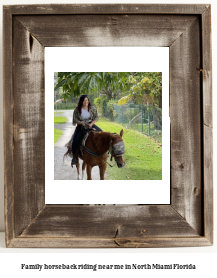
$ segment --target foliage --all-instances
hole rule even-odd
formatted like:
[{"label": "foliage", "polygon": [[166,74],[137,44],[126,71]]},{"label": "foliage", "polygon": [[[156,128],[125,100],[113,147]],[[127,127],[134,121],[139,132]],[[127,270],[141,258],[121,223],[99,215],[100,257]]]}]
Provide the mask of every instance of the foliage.
[{"label": "foliage", "polygon": [[55,84],[55,91],[61,87],[63,92],[61,96],[65,99],[69,99],[72,96],[78,96],[84,94],[94,93],[98,94],[101,93],[106,95],[108,99],[112,98],[117,90],[124,90],[127,79],[126,73],[110,72],[58,72],[58,78]]},{"label": "foliage", "polygon": [[114,119],[117,114],[116,110],[114,108],[114,104],[117,104],[117,101],[112,99],[110,101],[106,103],[105,107],[106,111],[105,112],[105,116],[109,118],[112,121],[114,121]]},{"label": "foliage", "polygon": [[100,92],[106,96],[108,100],[112,99],[116,99],[119,95],[121,93],[126,89],[128,82],[127,83],[129,73],[121,72],[106,72],[108,73],[103,73],[104,75],[104,77],[102,81],[102,86]]},{"label": "foliage", "polygon": [[94,99],[94,104],[97,109],[100,110],[100,107],[102,103],[102,98],[100,97]]},{"label": "foliage", "polygon": [[62,97],[65,99],[70,99],[71,96],[78,96],[82,94],[85,94],[92,90],[97,90],[99,82],[98,82],[101,78],[101,77],[98,73],[90,72],[91,73],[83,72],[58,72],[58,78],[57,83],[55,87],[55,90],[61,87],[62,87],[63,91]]},{"label": "foliage", "polygon": [[153,115],[154,129],[158,130],[162,130],[162,109],[159,108],[151,105],[149,105],[148,108],[149,110],[152,114]]},{"label": "foliage", "polygon": [[112,119],[115,117],[114,112],[114,108],[109,103],[110,100],[114,101],[119,98],[118,105],[124,105],[132,100],[136,104],[151,104],[161,108],[162,106],[162,72],[84,72],[59,72],[55,74],[55,101],[58,97],[65,100],[70,99],[71,102],[76,97],[80,96],[82,94],[87,94],[90,100],[99,110],[102,115],[105,115],[106,111],[110,110],[108,118]]},{"label": "foliage", "polygon": [[133,102],[138,104],[145,103],[143,104],[152,103],[150,104],[161,106],[159,99],[162,95],[162,73],[160,72],[135,72],[137,73],[132,73],[128,78],[128,82],[130,86],[129,93],[128,95],[124,97],[119,100],[118,105],[123,105],[130,101],[128,100],[133,100]]},{"label": "foliage", "polygon": [[[106,170],[107,179],[112,180],[162,180],[162,145],[155,142],[146,136],[138,132],[131,130],[123,128],[121,124],[114,123],[101,116],[97,124],[103,131],[114,132],[120,134],[121,129],[124,129],[123,139],[125,144],[125,153],[124,158],[126,165],[120,169],[116,166],[112,167],[112,168],[108,166]],[[114,164],[114,159],[113,162],[108,162]]]},{"label": "foliage", "polygon": [[118,105],[123,105],[127,103],[131,100],[131,97],[132,96],[128,95],[123,97],[118,101]]},{"label": "foliage", "polygon": [[96,98],[94,101],[94,105],[95,105],[97,109],[100,114],[105,115],[105,107],[107,100],[108,99],[104,96],[103,96]]},{"label": "foliage", "polygon": [[59,110],[64,109],[70,109],[74,110],[76,108],[77,104],[76,103],[68,102],[62,102],[64,103],[59,103],[53,107],[56,107],[53,109],[61,109]]},{"label": "foliage", "polygon": [[114,109],[114,105],[117,104],[117,101],[113,99],[112,99],[108,101],[106,97],[104,96],[100,96],[102,97],[99,97],[94,100],[94,104],[97,108],[99,113],[104,116],[108,118],[113,121],[114,121],[114,118],[117,114],[116,110]]}]

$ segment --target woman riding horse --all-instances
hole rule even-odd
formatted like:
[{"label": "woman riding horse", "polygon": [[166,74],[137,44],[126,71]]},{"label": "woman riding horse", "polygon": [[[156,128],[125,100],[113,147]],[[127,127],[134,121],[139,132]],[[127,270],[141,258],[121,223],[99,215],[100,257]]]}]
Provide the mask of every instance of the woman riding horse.
[{"label": "woman riding horse", "polygon": [[76,165],[78,162],[78,147],[83,135],[83,131],[82,128],[87,127],[95,129],[95,131],[103,131],[95,124],[98,120],[98,116],[97,109],[91,104],[87,95],[82,95],[79,100],[78,104],[74,111],[73,116],[73,125],[77,125],[74,133],[72,145],[72,151],[73,157],[71,162],[71,166]]}]

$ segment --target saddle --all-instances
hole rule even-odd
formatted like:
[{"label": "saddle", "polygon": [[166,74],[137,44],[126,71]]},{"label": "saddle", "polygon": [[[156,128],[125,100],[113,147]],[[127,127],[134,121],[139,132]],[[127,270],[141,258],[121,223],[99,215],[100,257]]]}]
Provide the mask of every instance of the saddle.
[{"label": "saddle", "polygon": [[[91,132],[93,131],[94,133],[95,129],[94,128],[90,128],[85,126],[86,127],[82,127],[83,135],[81,140],[78,146],[78,150],[79,156],[80,154],[82,158],[84,156],[83,153],[83,146],[85,146],[85,143],[90,133]],[[73,138],[74,134],[72,134],[72,136],[70,140],[66,145],[65,143],[65,147],[67,148],[66,154],[65,152],[64,157],[67,156],[69,156],[71,158],[73,157],[72,150],[72,146]]]},{"label": "saddle", "polygon": [[90,133],[90,132],[94,132],[97,130],[94,128],[90,128],[87,126],[82,126],[83,136],[79,145],[79,154],[83,157],[84,157],[83,150],[87,139]]},{"label": "saddle", "polygon": [[80,144],[79,145],[79,154],[83,157],[84,157],[83,150],[87,139],[90,133],[91,132],[87,132],[82,139]]}]

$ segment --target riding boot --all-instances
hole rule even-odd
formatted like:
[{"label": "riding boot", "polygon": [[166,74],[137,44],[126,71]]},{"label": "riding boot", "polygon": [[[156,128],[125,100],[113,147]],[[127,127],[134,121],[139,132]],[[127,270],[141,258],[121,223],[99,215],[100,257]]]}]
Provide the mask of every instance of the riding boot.
[{"label": "riding boot", "polygon": [[78,156],[75,154],[73,154],[73,157],[71,163],[71,165],[72,169],[74,164],[75,166],[78,162]]}]

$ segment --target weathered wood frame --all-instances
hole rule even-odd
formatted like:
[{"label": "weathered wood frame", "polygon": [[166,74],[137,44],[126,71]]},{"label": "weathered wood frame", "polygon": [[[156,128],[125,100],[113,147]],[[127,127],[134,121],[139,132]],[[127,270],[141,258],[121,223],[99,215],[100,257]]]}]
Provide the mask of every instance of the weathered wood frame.
[{"label": "weathered wood frame", "polygon": [[[34,5],[4,6],[4,145],[5,167],[5,203],[6,247],[152,247],[205,246],[213,244],[213,214],[212,109],[211,20],[211,5],[151,5],[147,4],[89,5]],[[171,138],[171,205],[106,206],[58,205],[45,205],[44,199],[45,177],[44,149],[45,143],[44,110],[44,51],[45,46],[153,46],[170,47],[170,102]]]}]

